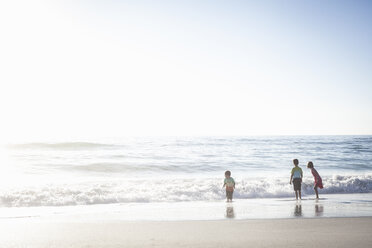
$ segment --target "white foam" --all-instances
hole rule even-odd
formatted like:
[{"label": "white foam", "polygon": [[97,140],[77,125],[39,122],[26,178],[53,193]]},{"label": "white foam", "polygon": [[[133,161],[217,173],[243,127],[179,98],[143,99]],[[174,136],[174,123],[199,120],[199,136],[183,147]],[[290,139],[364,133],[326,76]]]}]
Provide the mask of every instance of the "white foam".
[{"label": "white foam", "polygon": [[[0,206],[13,207],[48,206],[87,205],[98,204],[121,203],[156,202],[212,201],[221,200],[225,198],[225,193],[222,187],[222,180],[218,178],[200,179],[194,179],[178,178],[180,179],[125,180],[108,182],[106,181],[100,181],[77,184],[49,184],[45,186],[33,186],[3,189],[0,192]],[[252,179],[246,178],[237,181],[236,189],[234,193],[234,198],[238,199],[255,198],[272,198],[289,197],[293,196],[293,190],[288,178],[270,178]],[[324,189],[319,191],[322,194],[353,193],[367,193],[372,192],[372,175],[354,176],[347,176],[333,175],[335,176],[323,178]],[[312,179],[305,179],[302,187],[303,195],[313,195],[313,183]]]}]

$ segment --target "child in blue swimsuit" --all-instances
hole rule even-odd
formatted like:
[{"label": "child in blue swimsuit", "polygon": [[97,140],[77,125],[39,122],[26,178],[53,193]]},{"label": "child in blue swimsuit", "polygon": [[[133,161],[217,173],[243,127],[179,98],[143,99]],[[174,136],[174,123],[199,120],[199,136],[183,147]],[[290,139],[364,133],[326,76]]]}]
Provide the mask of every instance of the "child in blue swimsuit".
[{"label": "child in blue swimsuit", "polygon": [[235,187],[235,182],[233,178],[231,177],[231,173],[230,171],[226,171],[225,174],[224,184],[223,187],[226,187],[226,194],[227,202],[232,201],[233,194]]}]

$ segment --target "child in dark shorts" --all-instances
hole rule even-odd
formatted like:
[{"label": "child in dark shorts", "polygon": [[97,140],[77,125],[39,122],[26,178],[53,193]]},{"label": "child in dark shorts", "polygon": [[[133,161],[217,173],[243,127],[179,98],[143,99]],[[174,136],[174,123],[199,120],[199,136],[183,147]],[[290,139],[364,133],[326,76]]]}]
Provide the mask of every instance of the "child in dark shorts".
[{"label": "child in dark shorts", "polygon": [[231,177],[231,173],[230,171],[226,171],[225,174],[225,178],[223,187],[226,187],[226,194],[227,202],[230,201],[232,201],[233,194],[235,187],[235,182],[233,178]]},{"label": "child in dark shorts", "polygon": [[302,169],[298,166],[299,162],[298,159],[293,159],[294,167],[292,168],[290,180],[290,185],[293,182],[294,189],[296,197],[296,200],[301,199],[301,186],[303,174]]}]

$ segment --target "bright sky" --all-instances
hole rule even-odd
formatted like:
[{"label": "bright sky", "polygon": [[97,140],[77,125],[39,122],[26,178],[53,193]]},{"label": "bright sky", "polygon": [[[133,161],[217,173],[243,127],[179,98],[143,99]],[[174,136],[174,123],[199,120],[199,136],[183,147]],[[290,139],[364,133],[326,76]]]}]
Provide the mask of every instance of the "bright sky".
[{"label": "bright sky", "polygon": [[372,134],[372,3],[367,1],[117,1],[1,1],[0,6],[0,136],[4,140],[36,139],[150,135],[264,135],[329,134]]}]

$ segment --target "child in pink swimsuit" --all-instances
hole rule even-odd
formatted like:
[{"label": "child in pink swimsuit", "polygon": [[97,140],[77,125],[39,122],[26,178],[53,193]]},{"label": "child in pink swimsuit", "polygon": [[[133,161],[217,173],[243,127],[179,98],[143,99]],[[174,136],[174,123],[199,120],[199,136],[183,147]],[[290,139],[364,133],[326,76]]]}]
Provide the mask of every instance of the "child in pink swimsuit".
[{"label": "child in pink swimsuit", "polygon": [[309,160],[307,167],[307,168],[311,169],[312,174],[314,177],[314,190],[316,194],[316,198],[319,199],[318,191],[317,187],[318,188],[322,189],[323,187],[322,180],[320,176],[316,170],[315,169],[312,162],[310,161]]}]

